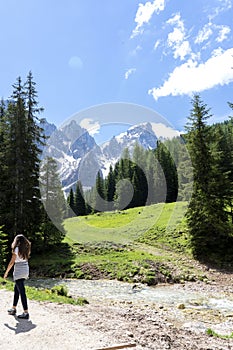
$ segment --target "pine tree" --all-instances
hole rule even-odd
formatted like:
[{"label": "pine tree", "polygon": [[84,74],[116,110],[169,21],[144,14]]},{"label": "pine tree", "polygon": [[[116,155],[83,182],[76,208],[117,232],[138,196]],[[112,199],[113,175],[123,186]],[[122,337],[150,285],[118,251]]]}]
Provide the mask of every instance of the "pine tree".
[{"label": "pine tree", "polygon": [[120,161],[120,167],[121,179],[125,178],[132,179],[132,166],[131,168],[132,163],[129,150],[127,147],[123,149],[122,155]]},{"label": "pine tree", "polygon": [[86,190],[84,196],[85,196],[84,200],[85,198],[86,208],[86,213],[87,215],[92,213],[94,212],[95,202],[96,195],[96,191],[94,187],[90,188],[92,189]]},{"label": "pine tree", "polygon": [[27,166],[27,146],[26,142],[27,138],[26,129],[26,113],[25,94],[22,83],[20,76],[13,88],[12,101],[8,106],[7,116],[8,132],[8,137],[5,141],[6,147],[7,169],[7,175],[12,178],[9,182],[9,186],[7,196],[10,200],[10,205],[8,226],[7,227],[13,236],[19,233],[26,233],[25,229],[27,225],[25,224],[27,214],[24,210],[26,191],[26,179],[29,180],[26,176]]},{"label": "pine tree", "polygon": [[39,187],[39,177],[40,151],[39,146],[42,142],[42,138],[37,126],[37,109],[30,108],[29,95],[31,99],[35,97],[35,90],[29,94],[28,87],[23,85],[20,76],[13,86],[13,92],[10,101],[4,114],[3,123],[4,128],[2,144],[4,151],[4,173],[5,181],[2,185],[3,204],[0,214],[1,222],[4,226],[5,232],[9,233],[9,240],[12,240],[14,235],[18,233],[25,233],[32,242],[35,240],[35,233],[38,232],[41,224],[41,207]]},{"label": "pine tree", "polygon": [[31,223],[31,228],[27,229],[32,232],[27,234],[32,236],[32,241],[34,233],[40,226],[41,221],[43,218],[43,208],[41,211],[41,198],[40,189],[38,188],[39,184],[41,157],[42,150],[41,149],[44,145],[45,136],[43,128],[39,125],[43,125],[44,119],[40,117],[41,112],[43,112],[43,108],[38,106],[36,84],[33,80],[32,72],[30,71],[27,77],[25,85],[26,107],[26,112],[27,154],[27,165],[29,169],[29,177],[27,180],[27,196],[31,199],[26,201],[30,203],[30,210],[27,206],[25,210],[27,213],[28,219]]},{"label": "pine tree", "polygon": [[128,178],[124,179],[122,179],[118,181],[116,185],[116,189],[114,199],[115,204],[114,205],[115,209],[121,210],[126,209],[128,208],[131,201],[133,197],[134,191],[132,184]]},{"label": "pine tree", "polygon": [[146,157],[146,174],[148,186],[148,192],[147,201],[147,205],[150,205],[156,203],[155,181],[156,169],[156,160],[154,155],[153,152],[149,151],[148,150]]},{"label": "pine tree", "polygon": [[147,178],[144,172],[138,165],[134,164],[134,166],[132,166],[133,172],[132,180],[132,184],[134,191],[133,197],[128,207],[134,207],[143,206],[146,204],[148,192]]},{"label": "pine tree", "polygon": [[223,254],[226,244],[229,232],[229,228],[227,220],[221,200],[215,195],[215,186],[220,179],[220,175],[216,166],[215,160],[211,152],[210,141],[210,129],[207,125],[207,121],[210,116],[210,111],[207,107],[201,100],[199,95],[194,95],[192,102],[192,110],[186,128],[188,132],[188,145],[193,165],[194,185],[193,190],[193,194],[187,214],[187,220],[192,239],[192,246],[194,255],[199,258],[205,258],[209,255],[209,258],[215,254]]},{"label": "pine tree", "polygon": [[131,179],[131,175],[130,160],[127,158],[120,158],[119,163],[118,170],[118,174],[117,179]]},{"label": "pine tree", "polygon": [[63,225],[63,221],[65,210],[65,199],[63,194],[59,177],[57,170],[57,165],[55,160],[51,157],[47,157],[43,162],[41,169],[40,183],[40,187],[42,199],[44,206],[44,210],[43,221],[41,227],[42,234],[43,240],[43,247],[46,248],[50,247],[54,244],[60,243],[63,239],[65,235],[65,231]]},{"label": "pine tree", "polygon": [[136,142],[135,146],[134,144],[132,159],[133,163],[137,165],[137,166],[143,170],[145,170],[146,166],[146,153],[145,149]]},{"label": "pine tree", "polygon": [[105,192],[104,189],[104,182],[102,174],[99,170],[96,177],[95,192],[95,199],[94,210],[100,212],[102,212],[106,210]]},{"label": "pine tree", "polygon": [[157,159],[156,161],[156,169],[154,177],[155,198],[155,203],[165,203],[167,200],[167,184],[165,176],[163,169]]},{"label": "pine tree", "polygon": [[212,139],[216,142],[212,142],[212,153],[214,158],[215,170],[216,177],[212,183],[213,187],[214,187],[213,191],[218,199],[219,203],[224,210],[222,214],[223,216],[229,215],[229,207],[231,203],[233,196],[233,186],[232,175],[233,171],[232,164],[232,144],[229,137],[233,138],[232,137],[232,133],[233,129],[229,134],[225,124],[218,124],[211,128]]},{"label": "pine tree", "polygon": [[76,189],[74,199],[74,210],[76,215],[79,216],[86,215],[86,207],[83,190],[81,181],[78,181],[76,187]]},{"label": "pine tree", "polygon": [[167,191],[166,196],[166,201],[167,203],[174,202],[177,200],[178,190],[178,176],[176,166],[172,157],[169,151],[166,147],[162,142],[158,141],[157,143],[157,147],[155,151],[156,156],[160,165],[163,170],[164,175],[166,180]]},{"label": "pine tree", "polygon": [[175,163],[177,168],[178,182],[179,193],[178,194],[178,201],[190,201],[192,193],[193,177],[193,169],[192,164],[189,153],[186,146],[185,135],[174,138],[170,140],[166,140],[164,143],[171,155],[173,160]]},{"label": "pine tree", "polygon": [[71,187],[70,192],[67,198],[68,210],[67,216],[69,217],[73,217],[75,214],[75,208],[74,193],[72,188]]},{"label": "pine tree", "polygon": [[116,187],[116,183],[114,174],[113,170],[112,165],[110,165],[109,172],[105,182],[106,192],[106,199],[108,203],[107,204],[108,208],[107,209],[111,211],[112,210],[114,209],[114,198]]},{"label": "pine tree", "polygon": [[147,154],[143,147],[136,143],[134,147],[133,152],[131,168],[132,175],[131,176],[132,182],[134,189],[134,194],[133,201],[132,199],[133,206],[143,206],[146,204],[148,195],[148,184],[146,172],[146,158]]}]

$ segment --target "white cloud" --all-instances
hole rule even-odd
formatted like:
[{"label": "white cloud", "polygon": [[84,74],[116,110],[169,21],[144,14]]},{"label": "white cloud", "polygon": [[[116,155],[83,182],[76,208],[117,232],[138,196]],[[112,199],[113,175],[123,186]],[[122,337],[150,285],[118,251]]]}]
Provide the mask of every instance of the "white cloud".
[{"label": "white cloud", "polygon": [[82,119],[80,123],[79,123],[81,127],[87,130],[91,136],[92,136],[99,133],[100,127],[101,127],[98,121],[94,120],[90,118],[84,118],[86,119]]},{"label": "white cloud", "polygon": [[160,44],[160,40],[158,39],[154,45],[154,50],[156,50]]},{"label": "white cloud", "polygon": [[200,92],[214,87],[218,85],[225,85],[233,81],[233,48],[226,50],[218,49],[213,51],[211,57],[206,62],[198,64],[198,62],[192,59],[190,59],[185,63],[175,68],[168,78],[161,87],[149,89],[148,93],[153,96],[156,101],[159,97],[173,95],[171,96],[184,95],[188,95],[194,92]]},{"label": "white cloud", "polygon": [[135,73],[136,71],[136,69],[135,68],[131,68],[127,70],[125,74],[125,79],[127,80],[131,74]]},{"label": "white cloud", "polygon": [[174,28],[173,32],[172,32],[168,34],[168,39],[167,39],[169,47],[170,46],[172,46],[178,42],[178,43],[184,40],[184,35],[185,37],[183,30],[182,30],[179,28]]},{"label": "white cloud", "polygon": [[225,25],[216,25],[210,22],[206,24],[205,24],[203,28],[199,31],[195,41],[196,44],[200,44],[204,42],[205,41],[207,41],[214,32],[218,31],[218,35],[216,39],[217,42],[221,42],[227,39],[227,35],[229,34],[231,30],[229,26]]},{"label": "white cloud", "polygon": [[152,2],[149,1],[144,4],[141,3],[139,4],[135,19],[136,24],[137,24],[135,29],[133,31],[131,37],[132,38],[139,34],[143,32],[142,28],[144,24],[148,23],[155,12],[158,14],[160,12],[164,10],[165,6],[165,0],[155,0]]},{"label": "white cloud", "polygon": [[83,63],[80,57],[78,56],[73,56],[69,59],[68,63],[71,68],[76,69],[82,69],[83,65]]},{"label": "white cloud", "polygon": [[165,138],[172,139],[172,138],[180,136],[180,133],[176,130],[171,127],[168,126],[162,123],[156,123],[152,122],[151,125],[152,125],[152,129],[155,134],[157,138]]},{"label": "white cloud", "polygon": [[137,45],[135,49],[131,51],[130,52],[130,56],[136,56],[138,52],[142,50],[142,47],[139,45]]},{"label": "white cloud", "polygon": [[232,6],[232,0],[219,0],[221,5],[225,7],[226,9],[230,9]]},{"label": "white cloud", "polygon": [[173,55],[175,59],[179,57],[182,61],[189,53],[190,55],[192,51],[188,40],[185,40],[185,30],[184,23],[181,19],[181,17],[179,13],[177,13],[171,18],[167,21],[167,24],[173,25],[174,27],[173,31],[168,34],[167,41],[168,47],[171,47],[174,51]]},{"label": "white cloud", "polygon": [[175,24],[180,25],[178,26],[184,29],[184,25],[182,20],[181,19],[180,13],[176,13],[174,16],[167,20],[167,21],[168,24],[175,25]]},{"label": "white cloud", "polygon": [[181,60],[185,60],[184,59],[187,55],[191,53],[191,50],[190,45],[188,41],[184,41],[178,45],[177,46],[174,52],[174,58],[180,58]]},{"label": "white cloud", "polygon": [[216,123],[221,123],[229,119],[229,114],[224,114],[226,115],[213,115],[209,118],[208,122],[210,125]]},{"label": "white cloud", "polygon": [[195,40],[195,43],[199,43],[197,44],[203,43],[203,42],[208,40],[209,38],[213,33],[212,27],[211,29],[212,23],[210,22],[206,24],[205,24],[203,28],[200,30],[199,31],[197,36]]},{"label": "white cloud", "polygon": [[209,19],[211,20],[218,16],[221,13],[225,11],[229,11],[227,10],[231,9],[232,5],[232,0],[218,0],[219,4],[219,6],[215,7],[212,9],[212,13],[209,15]]},{"label": "white cloud", "polygon": [[227,35],[229,34],[231,30],[229,26],[223,25],[221,26],[217,26],[220,28],[218,36],[216,39],[217,42],[221,42],[225,40],[226,38],[227,40]]}]

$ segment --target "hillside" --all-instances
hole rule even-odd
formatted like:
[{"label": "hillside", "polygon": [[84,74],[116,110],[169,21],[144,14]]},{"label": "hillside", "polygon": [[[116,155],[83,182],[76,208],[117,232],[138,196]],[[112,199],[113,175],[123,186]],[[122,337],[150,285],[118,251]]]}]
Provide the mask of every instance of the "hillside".
[{"label": "hillside", "polygon": [[82,217],[76,217],[65,220],[64,224],[67,234],[63,244],[58,246],[53,252],[47,252],[32,257],[31,264],[32,274],[36,276],[59,277],[94,279],[104,278],[130,282],[140,282],[152,285],[162,282],[179,282],[186,281],[207,280],[205,268],[193,259],[189,246],[189,238],[185,225],[184,216],[187,203],[179,202],[161,205],[159,204],[141,208],[130,209],[123,211],[99,213]]}]

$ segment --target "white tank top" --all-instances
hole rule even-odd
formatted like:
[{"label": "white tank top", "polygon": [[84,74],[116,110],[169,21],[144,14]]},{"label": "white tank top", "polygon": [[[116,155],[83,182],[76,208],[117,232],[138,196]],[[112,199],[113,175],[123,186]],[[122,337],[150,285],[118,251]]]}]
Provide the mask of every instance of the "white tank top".
[{"label": "white tank top", "polygon": [[28,260],[26,259],[21,258],[18,254],[19,250],[19,249],[17,246],[14,251],[15,255],[16,253],[16,258],[15,262],[17,263],[18,262],[24,262]]}]

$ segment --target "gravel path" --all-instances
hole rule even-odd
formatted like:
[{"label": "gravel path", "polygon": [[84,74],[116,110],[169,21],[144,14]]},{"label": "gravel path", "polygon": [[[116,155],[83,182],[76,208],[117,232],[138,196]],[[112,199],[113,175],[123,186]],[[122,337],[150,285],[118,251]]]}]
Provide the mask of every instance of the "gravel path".
[{"label": "gravel path", "polygon": [[[5,350],[22,348],[25,350],[31,349],[35,350],[72,349],[78,350],[95,349],[103,347],[115,342],[114,339],[101,331],[88,326],[84,324],[82,315],[83,311],[87,312],[88,307],[83,307],[68,305],[62,305],[44,302],[29,301],[29,310],[31,310],[31,316],[29,320],[20,320],[13,316],[9,316],[6,311],[12,305],[12,292],[0,290],[0,298],[1,302],[0,315],[0,348]],[[21,306],[18,309],[19,313],[22,313]]]}]

